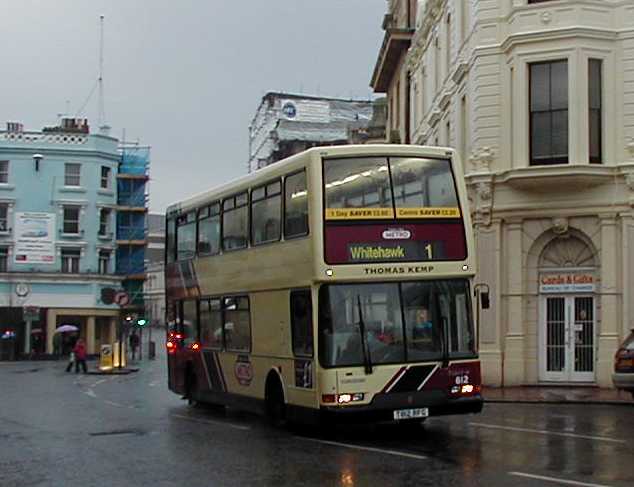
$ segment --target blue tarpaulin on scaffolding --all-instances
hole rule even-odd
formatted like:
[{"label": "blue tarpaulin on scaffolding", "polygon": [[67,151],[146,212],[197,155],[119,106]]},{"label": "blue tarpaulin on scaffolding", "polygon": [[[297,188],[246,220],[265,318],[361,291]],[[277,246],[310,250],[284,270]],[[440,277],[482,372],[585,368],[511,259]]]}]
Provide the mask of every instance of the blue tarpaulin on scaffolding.
[{"label": "blue tarpaulin on scaffolding", "polygon": [[125,174],[142,175],[147,173],[149,167],[150,155],[150,147],[130,146],[125,146],[121,148],[121,164],[118,172]]}]

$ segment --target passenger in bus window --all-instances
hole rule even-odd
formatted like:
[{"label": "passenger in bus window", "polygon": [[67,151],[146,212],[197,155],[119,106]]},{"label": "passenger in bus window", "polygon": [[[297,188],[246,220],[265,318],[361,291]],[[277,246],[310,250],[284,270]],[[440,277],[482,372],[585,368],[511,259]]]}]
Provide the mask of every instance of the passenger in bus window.
[{"label": "passenger in bus window", "polygon": [[433,341],[433,324],[430,318],[429,310],[425,307],[422,307],[416,310],[415,315],[414,327],[413,328],[412,337],[415,343],[427,344],[431,345]]}]

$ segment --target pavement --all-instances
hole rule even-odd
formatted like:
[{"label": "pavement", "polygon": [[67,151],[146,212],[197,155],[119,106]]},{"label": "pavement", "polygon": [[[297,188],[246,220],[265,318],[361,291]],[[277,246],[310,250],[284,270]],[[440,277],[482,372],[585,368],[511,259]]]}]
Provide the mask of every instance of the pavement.
[{"label": "pavement", "polygon": [[552,386],[553,387],[533,386],[489,387],[484,386],[482,392],[485,402],[494,403],[545,403],[560,404],[571,403],[594,404],[627,405],[634,406],[634,400],[629,392],[622,391],[615,389],[602,388],[590,386],[584,387]]}]

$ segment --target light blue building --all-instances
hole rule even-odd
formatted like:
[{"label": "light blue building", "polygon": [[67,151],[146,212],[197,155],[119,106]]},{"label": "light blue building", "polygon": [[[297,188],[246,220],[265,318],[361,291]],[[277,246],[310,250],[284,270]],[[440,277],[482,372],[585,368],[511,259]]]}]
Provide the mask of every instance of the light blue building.
[{"label": "light blue building", "polygon": [[[0,131],[0,360],[15,357],[24,353],[55,353],[70,345],[70,335],[58,334],[62,339],[55,338],[55,329],[63,323],[77,326],[79,335],[85,339],[89,353],[98,352],[101,343],[110,343],[114,340],[121,307],[112,301],[114,293],[123,289],[123,282],[130,278],[117,264],[117,247],[118,177],[122,159],[118,139],[89,133],[87,121],[83,119],[63,119],[61,126],[46,128],[39,132],[25,132],[19,124],[8,124],[6,131]],[[136,205],[133,210],[142,217],[135,217],[135,248],[144,248],[145,212]],[[142,280],[144,269],[135,267],[133,280]]]}]

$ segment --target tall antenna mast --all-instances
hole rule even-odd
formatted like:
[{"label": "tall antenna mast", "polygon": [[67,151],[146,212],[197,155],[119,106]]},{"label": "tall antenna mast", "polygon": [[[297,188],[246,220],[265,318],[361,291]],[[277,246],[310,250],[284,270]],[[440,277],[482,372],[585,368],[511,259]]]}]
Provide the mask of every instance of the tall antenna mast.
[{"label": "tall antenna mast", "polygon": [[99,64],[98,93],[99,112],[98,113],[98,126],[100,129],[105,126],[105,119],[104,96],[103,84],[104,44],[104,15],[100,15],[100,41]]}]

